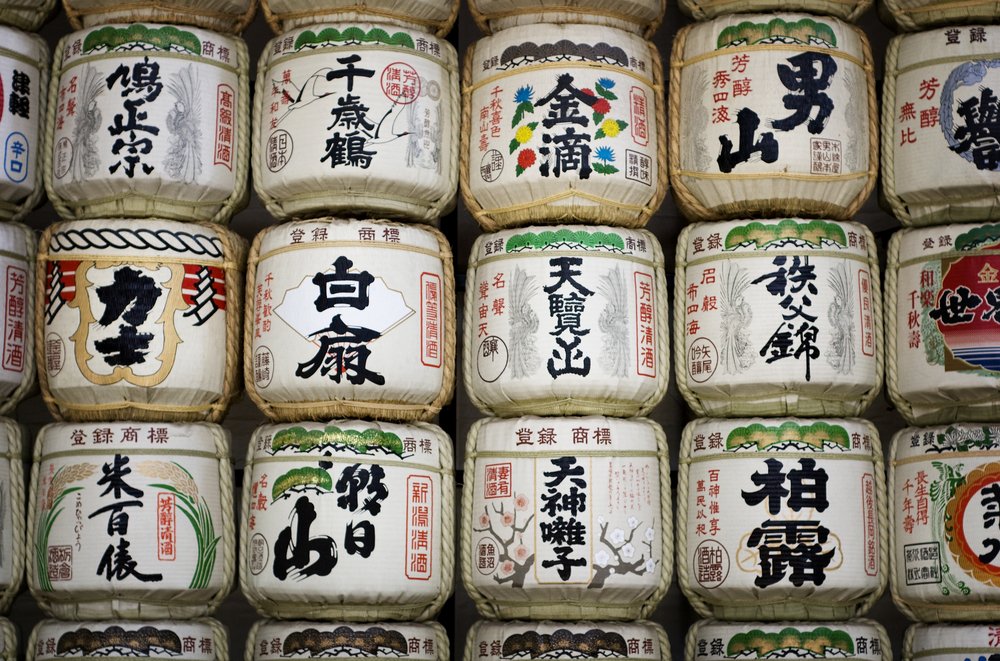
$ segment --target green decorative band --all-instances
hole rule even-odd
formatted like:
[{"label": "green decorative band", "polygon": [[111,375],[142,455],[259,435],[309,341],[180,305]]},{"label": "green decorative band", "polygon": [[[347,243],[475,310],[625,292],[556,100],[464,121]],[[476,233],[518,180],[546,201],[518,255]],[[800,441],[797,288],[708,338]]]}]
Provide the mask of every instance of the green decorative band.
[{"label": "green decorative band", "polygon": [[316,448],[330,447],[334,449],[347,449],[362,455],[368,455],[371,448],[382,449],[402,458],[404,449],[403,441],[397,434],[376,429],[367,429],[362,431],[329,426],[322,429],[308,430],[301,426],[296,426],[278,431],[272,436],[271,449],[275,451],[294,447],[301,452],[308,452]]},{"label": "green decorative band", "polygon": [[605,248],[623,253],[625,249],[624,239],[619,234],[593,231],[561,229],[554,231],[528,232],[514,235],[507,239],[505,249],[507,253],[524,251],[526,249],[542,250],[552,246],[564,246],[568,244],[575,244],[585,248]]},{"label": "green decorative band", "polygon": [[[821,658],[833,652],[840,656],[852,656],[855,651],[854,641],[851,635],[846,631],[824,627],[804,631],[793,627],[789,627],[776,632],[768,632],[758,629],[753,629],[733,636],[727,646],[727,657],[756,658],[783,656],[794,651],[804,651]],[[748,652],[756,653],[748,656]]]},{"label": "green decorative band", "polygon": [[85,37],[83,44],[83,52],[88,53],[93,50],[104,47],[110,50],[129,43],[142,43],[150,45],[162,50],[169,50],[175,47],[200,56],[202,52],[201,41],[194,33],[171,26],[148,27],[139,23],[124,27],[105,26],[90,33]]},{"label": "green decorative band", "polygon": [[785,219],[775,223],[767,224],[755,221],[748,224],[735,227],[726,234],[725,248],[729,250],[749,242],[754,243],[760,248],[784,239],[796,239],[820,246],[824,240],[847,248],[847,238],[842,227],[835,223],[821,220],[803,221]]},{"label": "green decorative band", "polygon": [[780,18],[775,18],[766,23],[756,23],[749,21],[744,21],[734,26],[729,26],[720,32],[717,42],[717,48],[721,49],[736,44],[754,45],[773,38],[781,38],[786,44],[789,39],[798,43],[808,45],[818,40],[831,47],[837,47],[837,38],[832,28],[825,23],[809,18],[788,22]]},{"label": "green decorative band", "polygon": [[357,44],[380,44],[411,49],[415,49],[414,40],[410,34],[403,32],[397,32],[391,35],[385,30],[381,28],[373,28],[367,31],[357,26],[351,26],[342,30],[332,27],[323,28],[318,33],[311,30],[305,30],[295,39],[294,50],[300,50],[304,47],[319,45],[327,45],[339,43],[346,45]]},{"label": "green decorative band", "polygon": [[809,424],[802,424],[792,421],[787,421],[778,426],[768,426],[758,423],[736,428],[729,432],[726,442],[726,450],[756,445],[759,450],[781,443],[790,442],[800,443],[820,448],[827,444],[839,446],[851,450],[851,440],[847,430],[839,425],[833,425],[820,421]]}]

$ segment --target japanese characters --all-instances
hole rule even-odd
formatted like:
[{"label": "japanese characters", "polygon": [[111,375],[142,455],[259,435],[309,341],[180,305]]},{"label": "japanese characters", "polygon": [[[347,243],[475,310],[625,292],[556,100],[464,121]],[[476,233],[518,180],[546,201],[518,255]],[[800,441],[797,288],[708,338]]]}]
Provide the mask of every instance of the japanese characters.
[{"label": "japanese characters", "polygon": [[27,648],[27,658],[33,661],[55,661],[68,655],[117,658],[131,656],[178,659],[182,661],[223,661],[229,659],[227,633],[220,623],[211,619],[204,618],[192,620],[154,620],[141,622],[113,620],[68,622],[45,619],[36,626],[31,639],[33,645]]},{"label": "japanese characters", "polygon": [[714,621],[701,621],[694,624],[693,648],[689,653],[690,660],[722,661],[741,654],[756,653],[766,655],[768,650],[779,649],[783,654],[816,658],[840,658],[846,656],[866,661],[881,661],[891,648],[891,642],[884,628],[874,620],[853,620],[848,622],[749,622],[736,624]]},{"label": "japanese characters", "polygon": [[481,660],[498,661],[552,654],[564,658],[595,655],[602,657],[640,659],[644,661],[660,661],[670,658],[670,650],[666,635],[660,625],[647,621],[625,622],[511,622],[479,621],[472,626],[465,648],[465,658],[470,661]]},{"label": "japanese characters", "polygon": [[0,27],[0,33],[4,46],[0,51],[0,144],[4,153],[2,170],[0,174],[0,219],[21,219],[36,206],[43,192],[41,160],[39,156],[42,148],[42,123],[46,115],[47,97],[43,90],[48,82],[49,49],[37,35],[28,35],[7,27]]},{"label": "japanese characters", "polygon": [[0,308],[3,325],[2,353],[0,357],[0,414],[9,413],[34,386],[36,377],[35,358],[32,346],[34,332],[35,270],[36,243],[34,233],[28,228],[19,224],[5,223],[0,226],[0,285],[5,291],[4,303]]},{"label": "japanese characters", "polygon": [[418,661],[447,661],[449,653],[445,631],[441,624],[435,622],[423,623],[371,623],[361,624],[342,622],[285,621],[266,620],[255,623],[247,642],[247,657],[257,661],[278,661],[303,652],[310,657],[345,654],[380,656],[400,656]]}]

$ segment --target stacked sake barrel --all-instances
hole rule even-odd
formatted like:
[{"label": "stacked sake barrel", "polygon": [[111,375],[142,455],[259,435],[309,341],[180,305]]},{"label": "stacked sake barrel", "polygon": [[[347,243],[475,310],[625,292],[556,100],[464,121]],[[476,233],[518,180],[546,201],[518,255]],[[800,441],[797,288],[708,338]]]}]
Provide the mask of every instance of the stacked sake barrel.
[{"label": "stacked sake barrel", "polygon": [[447,660],[450,648],[443,627],[432,621],[452,592],[454,565],[454,479],[452,442],[432,421],[451,398],[454,384],[455,298],[453,265],[449,241],[433,226],[454,207],[458,176],[459,89],[456,51],[444,38],[456,17],[458,2],[435,0],[388,2],[270,0],[261,6],[277,36],[266,46],[259,62],[253,123],[254,187],[267,208],[281,223],[259,233],[250,251],[244,345],[244,372],[249,396],[273,423],[256,430],[247,454],[240,535],[242,593],[265,619],[256,624],[245,646],[246,660],[280,659],[290,655],[325,656],[337,650],[386,658],[402,654],[427,661]]},{"label": "stacked sake barrel", "polygon": [[485,230],[473,247],[466,281],[463,364],[465,385],[473,404],[492,417],[475,422],[467,438],[461,544],[463,581],[482,617],[466,638],[466,659],[493,649],[500,656],[554,652],[562,656],[626,654],[645,659],[670,659],[669,643],[661,626],[645,621],[664,595],[672,577],[672,515],[666,435],[656,422],[640,417],[655,408],[667,389],[669,359],[664,262],[658,240],[643,228],[666,193],[666,144],[660,55],[648,40],[663,17],[659,1],[550,3],[476,1],[469,6],[479,25],[490,34],[470,47],[463,68],[462,190],[467,208]]},{"label": "stacked sake barrel", "polygon": [[229,434],[219,425],[240,389],[240,333],[245,243],[224,226],[247,201],[249,156],[249,65],[246,44],[236,35],[254,14],[255,2],[178,2],[147,4],[69,0],[63,4],[76,31],[61,39],[51,75],[42,159],[48,197],[62,219],[42,233],[35,275],[34,339],[43,399],[58,422],[44,427],[35,440],[28,517],[28,583],[34,598],[51,619],[37,625],[28,644],[28,659],[47,659],[65,655],[148,654],[152,648],[187,659],[228,659],[228,637],[221,624],[209,618],[231,589],[235,567],[232,460]]},{"label": "stacked sake barrel", "polygon": [[[779,648],[828,658],[848,653],[875,659],[891,658],[890,642],[880,624],[859,618],[879,599],[887,581],[886,507],[882,452],[875,426],[859,417],[878,393],[882,377],[881,309],[877,248],[870,230],[850,220],[874,188],[876,159],[875,93],[870,49],[863,32],[848,24],[868,7],[868,2],[690,2],[681,7],[701,21],[680,30],[674,43],[670,74],[670,173],[677,206],[692,224],[682,231],[677,244],[674,307],[675,376],[679,389],[699,419],[687,424],[681,443],[678,497],[678,570],[681,589],[702,618],[688,633],[687,658],[718,658]],[[783,13],[732,15],[737,11],[781,11]]]},{"label": "stacked sake barrel", "polygon": [[1000,403],[994,354],[995,265],[1000,267],[1000,230],[996,188],[1000,178],[988,135],[997,87],[996,62],[990,42],[1000,38],[1000,16],[994,3],[885,2],[882,17],[903,32],[890,42],[886,57],[882,115],[882,175],[884,204],[904,226],[890,241],[886,293],[889,396],[910,427],[899,432],[892,441],[889,486],[892,509],[892,593],[897,606],[910,618],[925,623],[912,627],[906,636],[904,658],[937,657],[959,646],[967,656],[993,653],[1000,600],[1000,539],[994,514],[1000,507],[994,498],[1000,490],[1000,442],[996,437]]}]

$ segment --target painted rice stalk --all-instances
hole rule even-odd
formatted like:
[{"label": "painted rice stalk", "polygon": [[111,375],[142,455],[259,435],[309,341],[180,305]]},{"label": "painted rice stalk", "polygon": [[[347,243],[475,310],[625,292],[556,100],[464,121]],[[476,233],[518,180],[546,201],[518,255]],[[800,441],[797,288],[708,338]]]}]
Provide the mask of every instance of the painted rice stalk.
[{"label": "painted rice stalk", "polygon": [[52,477],[38,513],[35,541],[35,551],[38,580],[43,591],[51,592],[53,588],[48,573],[48,541],[53,525],[63,510],[60,506],[63,500],[72,493],[79,491],[84,487],[70,485],[86,479],[96,472],[98,466],[83,463],[64,466],[58,469]]}]

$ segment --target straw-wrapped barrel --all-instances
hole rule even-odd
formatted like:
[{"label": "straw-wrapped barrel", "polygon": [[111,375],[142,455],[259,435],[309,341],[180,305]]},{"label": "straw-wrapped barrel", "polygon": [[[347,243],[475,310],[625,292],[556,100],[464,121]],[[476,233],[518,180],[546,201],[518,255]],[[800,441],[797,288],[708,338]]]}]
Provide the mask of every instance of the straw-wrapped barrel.
[{"label": "straw-wrapped barrel", "polygon": [[43,620],[35,626],[28,644],[27,661],[54,661],[67,658],[99,658],[103,661],[128,661],[137,657],[183,661],[230,661],[227,631],[221,623],[208,617],[193,620],[153,621],[106,620],[101,621],[69,622],[54,620]]},{"label": "straw-wrapped barrel", "polygon": [[243,661],[282,661],[300,655],[304,658],[317,658],[327,656],[357,656],[378,661],[394,661],[402,657],[416,661],[450,661],[449,642],[444,627],[438,622],[416,623],[365,623],[261,620],[255,623],[248,636]]},{"label": "straw-wrapped barrel", "polygon": [[493,31],[542,23],[565,24],[588,24],[625,30],[643,35],[649,38],[657,31],[665,13],[667,0],[469,0],[469,7],[472,17],[481,29],[488,33]]},{"label": "straw-wrapped barrel", "polygon": [[260,0],[262,11],[268,23],[276,34],[282,34],[295,28],[329,22],[345,24],[360,21],[378,21],[409,28],[415,28],[441,36],[448,35],[458,15],[460,0]]},{"label": "straw-wrapped barrel", "polygon": [[239,34],[251,23],[257,7],[257,0],[156,0],[152,2],[136,2],[132,0],[61,0],[68,19],[74,29],[126,22],[148,22],[195,26],[224,33]]},{"label": "straw-wrapped barrel", "polygon": [[654,622],[641,620],[632,622],[614,622],[576,621],[570,622],[528,621],[480,621],[473,624],[465,644],[465,659],[545,658],[560,661],[583,658],[616,658],[625,657],[642,661],[672,661],[669,641],[661,625]]},{"label": "straw-wrapped barrel", "polygon": [[780,655],[792,658],[829,659],[840,659],[847,657],[861,661],[893,661],[891,640],[883,626],[874,620],[856,619],[847,621],[827,622],[746,622],[736,623],[707,620],[696,622],[688,631],[686,642],[685,661],[723,661],[734,657],[767,654],[780,649]]}]

